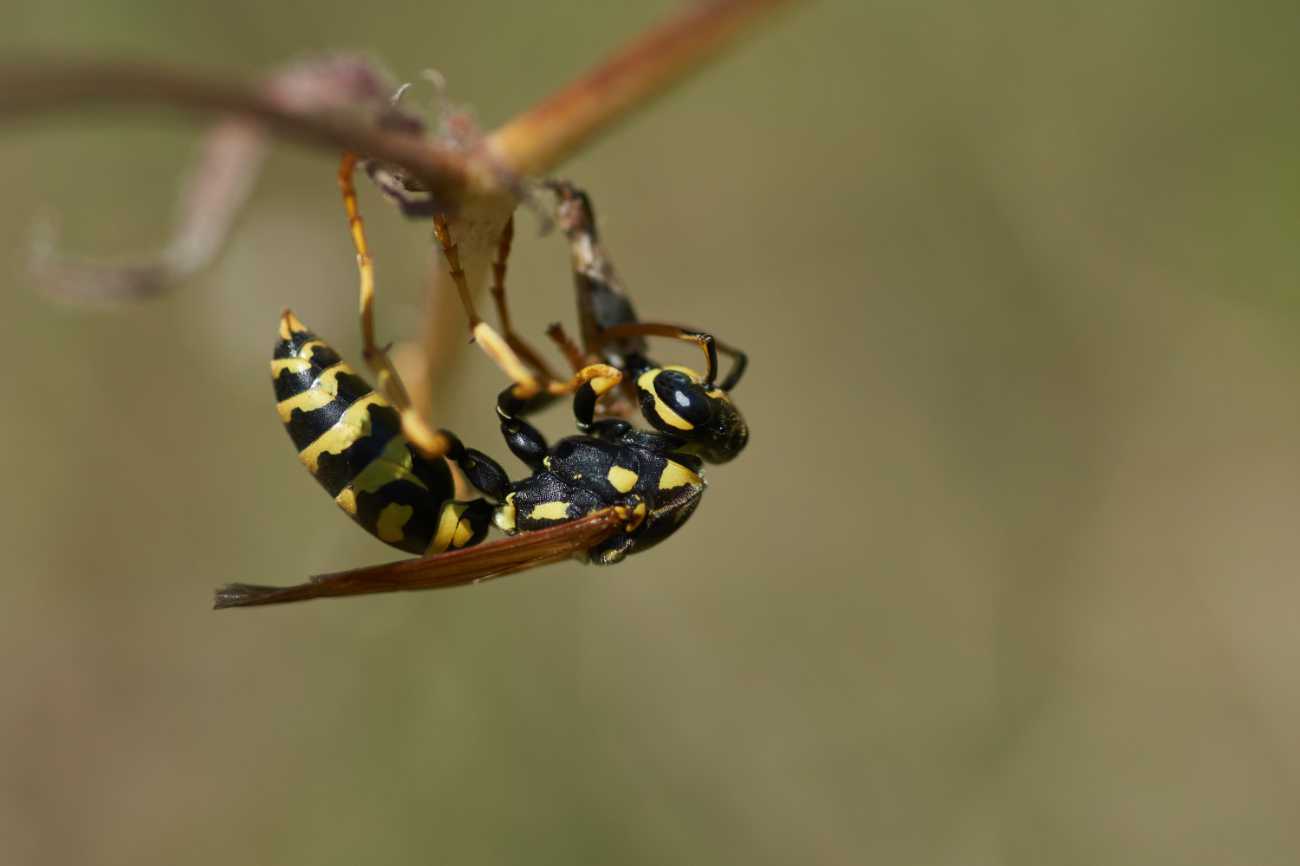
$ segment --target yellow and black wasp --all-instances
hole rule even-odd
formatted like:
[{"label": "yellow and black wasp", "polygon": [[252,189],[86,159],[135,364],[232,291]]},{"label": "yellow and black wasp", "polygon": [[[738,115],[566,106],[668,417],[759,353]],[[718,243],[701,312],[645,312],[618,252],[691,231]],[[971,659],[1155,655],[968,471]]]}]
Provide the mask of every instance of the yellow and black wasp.
[{"label": "yellow and black wasp", "polygon": [[[551,184],[560,200],[559,217],[571,244],[585,352],[577,348],[556,325],[550,331],[576,369],[573,378],[561,382],[511,329],[504,293],[505,260],[511,244],[509,223],[499,245],[492,292],[505,336],[499,335],[475,315],[444,222],[435,217],[435,229],[459,288],[477,341],[515,381],[498,396],[496,410],[507,447],[532,473],[515,482],[491,456],[467,447],[449,430],[430,431],[415,423],[399,378],[374,340],[368,318],[373,296],[373,272],[351,182],[353,163],[346,158],[339,174],[361,271],[363,335],[367,360],[381,379],[376,391],[288,310],[283,313],[271,368],[280,416],[303,462],[341,508],[372,535],[419,558],[321,576],[292,587],[230,584],[217,590],[216,607],[260,605],[324,597],[461,585],[575,557],[597,564],[611,564],[664,540],[689,519],[703,494],[702,461],[723,462],[735,456],[746,444],[749,430],[727,394],[744,370],[746,356],[695,330],[638,321],[596,239],[590,203],[585,195],[567,184]],[[703,376],[683,367],[660,367],[644,355],[644,336],[665,336],[694,342],[704,349],[709,367]],[[571,395],[578,433],[551,446],[524,415],[563,395]],[[625,381],[652,430],[642,430],[619,418],[595,418],[597,401]],[[453,462],[483,498],[457,500],[448,461]],[[721,384],[715,384],[718,350],[735,357],[732,371]],[[510,537],[482,544],[492,524]]]}]

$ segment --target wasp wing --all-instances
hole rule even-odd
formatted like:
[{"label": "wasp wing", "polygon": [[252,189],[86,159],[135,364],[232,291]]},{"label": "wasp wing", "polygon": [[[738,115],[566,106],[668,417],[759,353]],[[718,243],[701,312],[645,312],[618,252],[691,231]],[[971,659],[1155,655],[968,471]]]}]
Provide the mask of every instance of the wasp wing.
[{"label": "wasp wing", "polygon": [[216,591],[214,608],[220,608],[273,604],[327,597],[453,587],[507,575],[580,556],[618,531],[625,524],[616,507],[609,507],[547,529],[523,532],[511,537],[469,548],[418,558],[314,576],[306,583],[283,587],[237,583],[227,584]]}]

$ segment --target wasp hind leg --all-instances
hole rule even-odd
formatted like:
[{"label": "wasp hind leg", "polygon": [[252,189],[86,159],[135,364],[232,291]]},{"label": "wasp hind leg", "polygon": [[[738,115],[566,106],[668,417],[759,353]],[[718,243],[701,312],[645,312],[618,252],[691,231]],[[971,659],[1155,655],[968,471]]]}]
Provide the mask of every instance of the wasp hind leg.
[{"label": "wasp hind leg", "polygon": [[452,239],[445,215],[441,213],[435,213],[433,217],[434,235],[440,246],[447,264],[448,271],[456,288],[463,308],[467,316],[472,335],[477,336],[478,327],[483,323],[476,310],[465,273],[461,265],[459,254],[459,245]]},{"label": "wasp hind leg", "polygon": [[502,338],[518,357],[536,373],[548,382],[559,381],[557,377],[535,348],[517,334],[513,327],[506,296],[505,281],[507,262],[512,245],[514,230],[514,219],[511,215],[502,229],[492,267],[492,284],[490,289],[496,311]]},{"label": "wasp hind leg", "polygon": [[474,487],[488,497],[498,502],[502,501],[509,492],[510,480],[505,470],[495,459],[476,449],[466,448],[457,436],[450,431],[441,429],[440,433],[449,440],[450,445],[446,456],[455,463]]},{"label": "wasp hind leg", "polygon": [[[400,413],[403,431],[410,441],[427,457],[448,456],[456,440],[444,431],[434,431],[414,408],[400,376],[383,348],[375,340],[373,313],[375,290],[374,264],[370,253],[353,180],[358,158],[354,153],[344,153],[338,171],[338,180],[356,253],[359,276],[360,316],[364,356],[368,366],[379,380],[379,390]],[[544,391],[543,387],[505,340],[479,318],[472,302],[456,244],[452,241],[445,217],[434,214],[434,232],[443,252],[478,345],[515,383],[512,388],[526,400]],[[508,254],[510,243],[506,239],[497,250],[501,268],[499,281],[504,279],[504,256]]]},{"label": "wasp hind leg", "polygon": [[370,253],[353,180],[357,157],[349,152],[342,157],[338,171],[338,181],[348,219],[350,234],[355,248],[359,277],[359,304],[364,360],[378,379],[378,390],[399,413],[403,432],[413,445],[428,458],[435,458],[445,455],[451,443],[442,433],[433,430],[414,409],[401,378],[384,349],[376,343],[373,316],[375,288],[374,264]]},{"label": "wasp hind leg", "polygon": [[[472,339],[488,357],[513,382],[512,389],[517,401],[526,402],[540,395],[555,395],[567,393],[564,384],[554,380],[540,358],[516,336],[513,343],[480,318],[473,304],[466,276],[460,262],[458,245],[453,239],[445,217],[438,213],[433,220],[435,237],[441,247],[452,280],[455,285],[470,326]],[[499,243],[493,268],[494,278],[494,297],[500,296],[499,313],[504,312],[503,323],[510,334],[508,310],[504,305],[504,288],[505,260],[508,255],[513,228],[509,223]],[[524,345],[524,353],[518,352],[515,347]]]}]

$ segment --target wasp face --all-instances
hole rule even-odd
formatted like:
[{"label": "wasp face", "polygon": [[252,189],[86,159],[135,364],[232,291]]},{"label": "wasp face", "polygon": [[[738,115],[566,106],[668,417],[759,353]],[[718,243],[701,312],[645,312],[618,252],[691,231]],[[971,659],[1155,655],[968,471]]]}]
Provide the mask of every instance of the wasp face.
[{"label": "wasp face", "polygon": [[647,370],[637,378],[637,387],[643,415],[651,425],[688,443],[684,450],[695,454],[712,463],[722,463],[733,459],[746,445],[748,438],[747,424],[725,392],[713,387],[706,387],[698,374],[684,367],[668,367]]}]

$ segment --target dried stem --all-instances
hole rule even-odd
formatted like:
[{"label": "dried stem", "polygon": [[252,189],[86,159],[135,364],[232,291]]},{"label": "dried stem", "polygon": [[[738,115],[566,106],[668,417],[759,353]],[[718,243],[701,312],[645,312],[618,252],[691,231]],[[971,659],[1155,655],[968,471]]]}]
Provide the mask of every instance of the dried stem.
[{"label": "dried stem", "polygon": [[417,136],[382,130],[340,111],[307,111],[296,109],[253,86],[222,80],[171,67],[133,62],[54,59],[33,59],[0,63],[0,120],[97,104],[163,105],[190,111],[236,115],[253,119],[278,136],[338,153],[347,149],[402,166],[439,196],[453,202],[462,195],[472,170],[463,157]]},{"label": "dried stem", "polygon": [[496,129],[488,138],[488,146],[496,160],[506,169],[521,176],[537,175],[552,169],[594,137],[629,112],[643,106],[695,68],[718,54],[763,14],[787,3],[791,0],[716,0],[685,7],[681,12],[629,42],[602,63],[550,97]]},{"label": "dried stem", "polygon": [[30,115],[100,104],[163,105],[190,111],[236,115],[254,120],[278,136],[335,152],[350,151],[399,166],[426,185],[438,200],[453,205],[468,195],[498,196],[513,189],[513,178],[548,171],[614,122],[649,101],[681,77],[725,48],[745,27],[788,0],[715,0],[691,6],[627,44],[602,64],[491,133],[485,141],[490,162],[485,163],[419,136],[383,129],[340,110],[301,109],[259,88],[162,65],[133,62],[34,58],[0,63],[0,122]]}]

